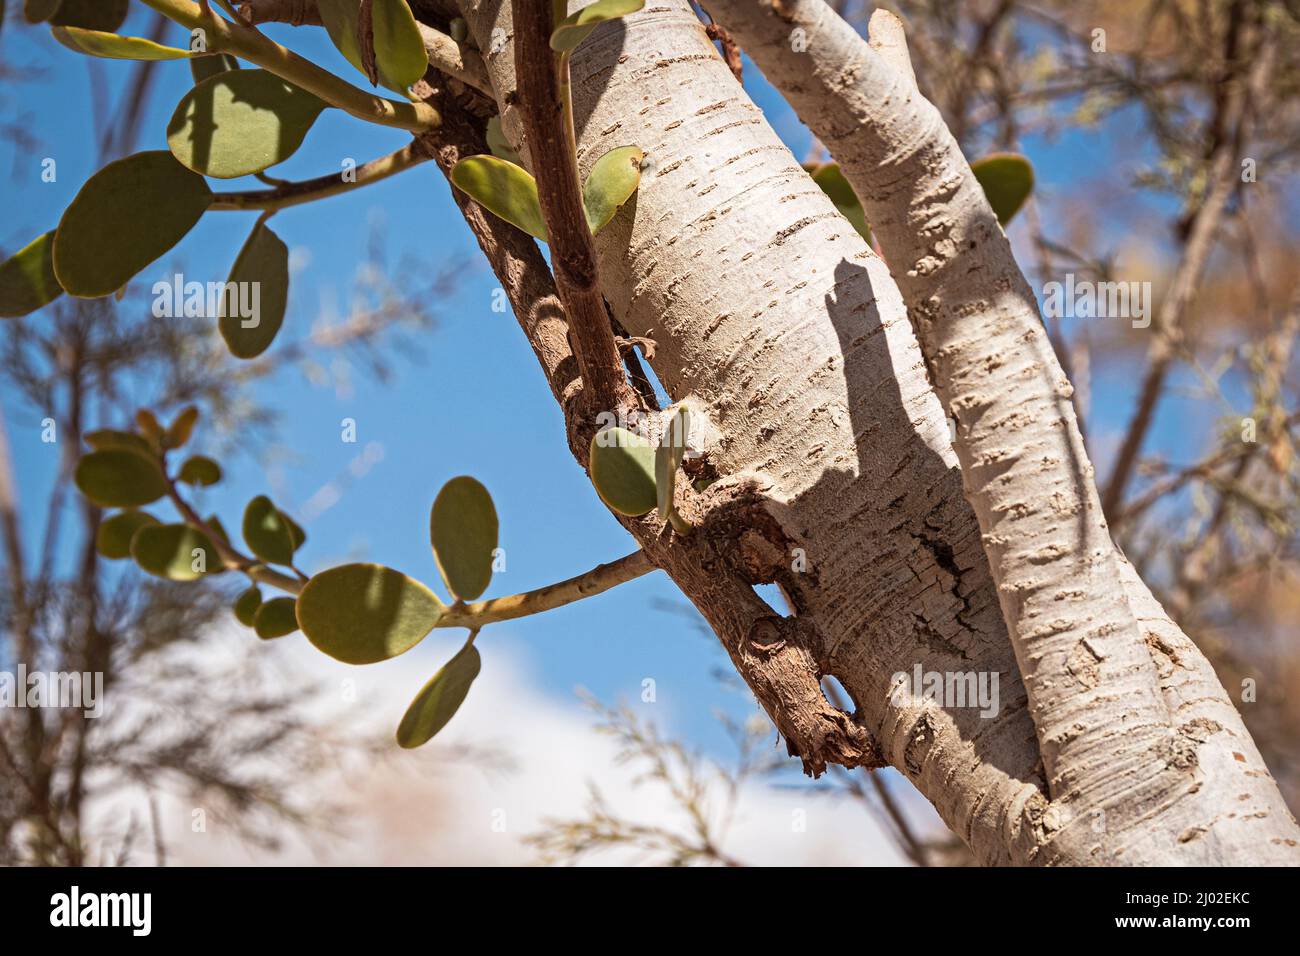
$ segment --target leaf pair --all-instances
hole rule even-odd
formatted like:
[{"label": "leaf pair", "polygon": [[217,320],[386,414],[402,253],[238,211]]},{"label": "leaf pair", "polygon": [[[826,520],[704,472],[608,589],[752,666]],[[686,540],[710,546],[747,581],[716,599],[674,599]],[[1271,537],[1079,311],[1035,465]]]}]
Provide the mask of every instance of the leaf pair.
[{"label": "leaf pair", "polygon": [[668,419],[663,440],[657,445],[645,436],[619,427],[604,428],[594,436],[590,445],[589,466],[590,477],[601,499],[613,510],[626,516],[639,517],[656,510],[661,518],[668,520],[679,533],[686,533],[691,526],[675,511],[674,500],[677,473],[686,451],[690,420],[688,409],[681,405]]},{"label": "leaf pair", "polygon": [[233,605],[234,614],[241,623],[255,630],[259,638],[267,640],[285,636],[299,629],[296,613],[296,599],[289,597],[278,597],[264,601],[260,590],[255,584],[240,594]]},{"label": "leaf pair", "polygon": [[[489,211],[538,239],[547,241],[546,229],[540,207],[537,183],[531,174],[515,163],[492,155],[478,155],[464,158],[452,169],[452,183]],[[583,202],[588,227],[595,236],[634,194],[639,184],[643,153],[637,146],[625,146],[608,151],[594,164],[583,186]]]}]

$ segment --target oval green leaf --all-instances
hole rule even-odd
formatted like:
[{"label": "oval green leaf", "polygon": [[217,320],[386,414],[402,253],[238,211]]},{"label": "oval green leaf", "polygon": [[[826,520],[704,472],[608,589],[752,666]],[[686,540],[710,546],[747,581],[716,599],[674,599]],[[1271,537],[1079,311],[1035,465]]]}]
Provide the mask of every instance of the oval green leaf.
[{"label": "oval green leaf", "polygon": [[689,432],[689,412],[685,405],[676,410],[668,421],[663,440],[655,452],[655,479],[658,516],[666,521],[673,507],[677,471],[685,455],[687,436]]},{"label": "oval green leaf", "polygon": [[176,159],[193,171],[217,178],[234,178],[259,172],[290,158],[327,104],[318,97],[291,84],[272,73],[255,68],[221,72],[194,86],[179,103],[167,128],[167,142]]},{"label": "oval green leaf", "polygon": [[856,230],[869,244],[872,240],[871,232],[866,222],[862,205],[837,163],[830,162],[809,169],[813,179],[832,201],[840,213],[846,217]]},{"label": "oval green leaf", "polygon": [[82,438],[95,450],[119,449],[133,452],[151,461],[155,458],[155,454],[148,441],[136,433],[107,429],[102,429],[86,433]]},{"label": "oval green leaf", "polygon": [[28,314],[54,300],[64,292],[54,273],[53,262],[54,231],[50,231],[34,240],[0,265],[0,317],[16,317]]},{"label": "oval green leaf", "polygon": [[469,476],[460,476],[450,480],[442,487],[432,507],[430,521],[430,537],[437,564],[444,581],[454,597],[464,601],[475,600],[485,591],[492,577],[493,551],[497,548],[499,527],[498,518],[491,496],[481,483]]},{"label": "oval green leaf", "polygon": [[540,208],[536,181],[526,170],[515,164],[490,155],[476,155],[460,160],[452,170],[452,183],[489,211],[538,239],[546,241],[547,234]]},{"label": "oval green leaf", "polygon": [[372,19],[376,65],[386,85],[399,90],[404,90],[420,80],[430,65],[422,36],[406,0],[372,0]]},{"label": "oval green leaf", "polygon": [[221,480],[222,472],[217,462],[206,456],[192,456],[183,463],[178,473],[178,479],[186,484],[204,487],[214,485]]},{"label": "oval green leaf", "polygon": [[626,146],[610,150],[597,160],[583,185],[583,204],[589,228],[594,236],[611,220],[621,206],[628,201],[638,188],[644,155],[641,149],[635,146]]},{"label": "oval green leaf", "polygon": [[266,640],[285,636],[299,629],[296,613],[296,600],[288,597],[278,597],[261,603],[254,615],[254,628],[259,638]]},{"label": "oval green leaf", "polygon": [[80,459],[75,472],[75,483],[85,496],[98,506],[130,508],[149,504],[166,494],[167,484],[158,465],[134,452],[122,448],[91,452]]},{"label": "oval green leaf", "polygon": [[563,53],[572,52],[600,23],[619,18],[642,9],[645,0],[598,0],[598,1],[567,17],[556,27],[550,39],[550,45],[553,50]]},{"label": "oval green leaf", "polygon": [[655,509],[657,505],[655,474],[655,447],[652,442],[640,435],[621,428],[606,428],[593,436],[590,448],[589,466],[591,478],[602,500],[612,509],[627,516],[638,517]]},{"label": "oval green leaf", "polygon": [[52,26],[50,32],[59,43],[75,52],[102,58],[149,61],[161,61],[187,58],[191,55],[187,50],[160,45],[148,39],[122,36],[113,33],[90,29],[83,29],[73,26]]},{"label": "oval green leaf", "polygon": [[163,443],[164,447],[171,449],[180,448],[188,442],[199,417],[198,407],[190,405],[183,409],[176,417],[168,428],[164,436]]},{"label": "oval green leaf", "polygon": [[245,541],[256,556],[274,564],[288,565],[292,563],[294,550],[293,537],[288,523],[268,497],[258,496],[250,501],[244,512],[242,530]]},{"label": "oval green leaf", "polygon": [[255,226],[233,265],[228,281],[230,288],[247,290],[247,294],[239,293],[240,302],[251,303],[251,315],[225,314],[224,304],[230,301],[230,296],[223,297],[223,312],[218,321],[219,330],[231,354],[240,359],[253,359],[270,347],[282,325],[286,312],[289,281],[289,252],[285,243],[265,223]]},{"label": "oval green leaf", "polygon": [[63,214],[54,241],[54,269],[60,284],[72,295],[89,298],[112,294],[184,238],[212,202],[212,193],[202,177],[184,167],[167,151],[147,151],[109,164],[89,179]]},{"label": "oval green leaf", "polygon": [[131,557],[131,541],[139,528],[161,524],[158,520],[147,512],[132,510],[127,510],[106,519],[100,524],[96,536],[96,550],[106,558],[114,560]]},{"label": "oval green leaf", "polygon": [[471,644],[464,647],[442,668],[435,674],[414,699],[403,716],[396,733],[397,741],[401,747],[411,749],[423,745],[441,730],[454,715],[466,698],[469,688],[481,670],[481,658],[476,647]]},{"label": "oval green leaf", "polygon": [[434,628],[444,608],[434,593],[422,583],[395,570],[374,564],[350,564],[326,570],[312,577],[299,595],[297,613],[300,626],[312,644],[331,657],[350,664],[368,664],[392,658],[414,647]]},{"label": "oval green leaf", "polygon": [[203,533],[185,524],[161,524],[139,528],[131,540],[130,551],[138,566],[154,576],[175,581],[192,581],[207,574],[219,573],[225,569],[215,544]]},{"label": "oval green leaf", "polygon": [[1000,223],[1005,226],[1023,205],[1031,193],[1034,183],[1033,167],[1025,156],[1011,153],[999,153],[987,156],[973,163],[971,167]]},{"label": "oval green leaf", "polygon": [[23,9],[23,14],[26,21],[32,25],[46,21],[56,13],[60,4],[60,0],[24,0]]},{"label": "oval green leaf", "polygon": [[262,603],[262,595],[260,589],[254,585],[242,592],[235,601],[232,608],[236,618],[240,623],[248,627],[254,627],[256,614]]},{"label": "oval green leaf", "polygon": [[490,151],[494,156],[517,165],[521,165],[520,158],[504,134],[500,116],[493,116],[488,121],[486,127],[486,142]]}]

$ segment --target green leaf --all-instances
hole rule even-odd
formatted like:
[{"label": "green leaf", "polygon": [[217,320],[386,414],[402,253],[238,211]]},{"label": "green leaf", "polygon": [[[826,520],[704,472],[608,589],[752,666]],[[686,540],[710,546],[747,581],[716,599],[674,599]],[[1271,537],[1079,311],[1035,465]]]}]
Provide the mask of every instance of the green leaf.
[{"label": "green leaf", "polygon": [[612,509],[622,514],[637,517],[654,510],[658,504],[655,479],[655,448],[652,442],[640,435],[621,428],[613,427],[598,432],[591,441],[589,467],[591,478],[602,500]]},{"label": "green leaf", "polygon": [[298,598],[298,621],[311,643],[329,656],[349,664],[368,664],[395,657],[418,644],[436,625],[443,610],[442,602],[424,584],[395,570],[374,564],[350,564],[322,571],[308,581]]},{"label": "green leaf", "polygon": [[489,211],[538,239],[546,241],[546,231],[540,208],[536,181],[529,173],[516,164],[488,155],[476,155],[460,160],[452,170],[452,183]]},{"label": "green leaf", "polygon": [[155,447],[159,447],[164,433],[156,416],[152,411],[146,408],[142,408],[136,411],[135,419],[138,427],[145,438]]},{"label": "green leaf", "polygon": [[231,354],[240,359],[253,359],[270,347],[282,325],[286,312],[289,281],[289,252],[284,242],[265,223],[258,223],[241,249],[227,281],[236,289],[241,288],[237,283],[249,283],[242,288],[249,290],[253,315],[246,317],[239,314],[222,315],[218,321],[219,330]]},{"label": "green leaf", "polygon": [[189,63],[193,80],[196,85],[209,78],[231,70],[240,69],[239,63],[232,55],[224,54],[191,55]]},{"label": "green leaf", "polygon": [[293,549],[296,552],[304,544],[306,537],[306,532],[288,515],[281,511],[281,517],[287,525],[289,530]]},{"label": "green leaf", "polygon": [[131,557],[131,540],[139,528],[161,524],[158,520],[146,511],[126,510],[106,519],[99,526],[96,536],[96,550],[106,558],[116,560]]},{"label": "green leaf", "polygon": [[473,644],[468,644],[434,675],[414,699],[403,716],[396,733],[397,741],[401,747],[409,749],[421,746],[438,733],[454,715],[465,699],[472,683],[480,672],[481,660],[478,650]]},{"label": "green leaf", "polygon": [[51,24],[70,26],[102,31],[115,31],[121,27],[128,13],[129,0],[54,0],[58,12],[47,18]]},{"label": "green leaf", "polygon": [[469,476],[460,476],[450,480],[442,487],[432,507],[430,522],[430,538],[437,563],[444,581],[454,597],[464,601],[475,600],[485,591],[492,577],[493,551],[497,548],[499,527],[498,519],[491,496],[481,483]]},{"label": "green leaf", "polygon": [[583,202],[587,221],[593,237],[611,220],[621,206],[629,200],[638,189],[643,152],[637,146],[627,146],[609,150],[597,160],[583,185]]},{"label": "green leaf", "polygon": [[204,520],[207,526],[223,544],[230,545],[230,538],[219,518],[214,514],[209,516]]},{"label": "green leaf", "polygon": [[[400,93],[421,77],[428,66],[427,53],[409,10],[397,10],[397,4],[375,0],[372,11],[379,82]],[[317,8],[331,40],[352,66],[369,77],[358,43],[359,0],[318,0]],[[418,39],[419,63],[416,59],[416,40]]]},{"label": "green leaf", "polygon": [[689,430],[689,413],[686,407],[682,406],[671,417],[665,430],[664,441],[655,449],[655,479],[658,515],[662,519],[666,520],[673,509],[673,503],[677,470],[685,454],[687,434]]},{"label": "green leaf", "polygon": [[289,597],[277,597],[260,604],[254,615],[254,628],[259,638],[266,640],[285,636],[299,629],[296,613],[296,601]]},{"label": "green leaf", "polygon": [[184,446],[189,440],[199,416],[198,408],[191,405],[182,410],[173,421],[164,436],[163,445],[169,449],[175,449]]},{"label": "green leaf", "polygon": [[25,315],[51,302],[64,292],[54,273],[53,254],[54,230],[37,238],[0,265],[0,317],[15,317]]},{"label": "green leaf", "polygon": [[861,203],[839,167],[838,163],[830,162],[809,169],[813,179],[832,201],[839,212],[847,218],[856,230],[868,243],[872,243],[872,236],[866,221]]},{"label": "green leaf", "polygon": [[215,544],[203,533],[185,524],[161,524],[139,528],[130,542],[131,555],[142,569],[155,576],[174,581],[191,581],[208,574],[219,573],[225,569]]},{"label": "green leaf", "polygon": [[642,9],[645,0],[598,0],[598,1],[567,17],[555,28],[550,39],[550,45],[553,50],[563,53],[572,52],[600,23],[619,18]]},{"label": "green leaf", "polygon": [[62,287],[72,295],[89,298],[112,294],[184,238],[212,202],[212,193],[202,177],[182,166],[166,151],[147,151],[110,163],[90,178],[64,212],[54,240],[54,270]]},{"label": "green leaf", "polygon": [[997,153],[982,158],[973,163],[971,167],[1000,223],[1005,226],[1025,203],[1033,189],[1034,177],[1032,166],[1023,155],[1008,153]]},{"label": "green leaf", "polygon": [[272,73],[258,69],[240,69],[217,74],[196,85],[180,101],[167,128],[167,142],[176,159],[193,171],[217,178],[234,178],[259,172],[290,158],[327,104],[318,97],[291,84]]},{"label": "green leaf", "polygon": [[75,484],[92,502],[103,507],[137,507],[151,503],[166,494],[167,486],[159,466],[134,452],[122,449],[93,451],[82,457],[77,466],[75,474]]},{"label": "green leaf", "polygon": [[428,55],[420,32],[406,0],[372,0],[372,21],[376,62],[380,75],[386,79],[384,84],[403,91],[420,80],[429,67]]},{"label": "green leaf", "polygon": [[152,462],[155,457],[155,452],[146,439],[135,433],[109,429],[103,429],[87,433],[82,437],[93,449],[98,450],[120,449],[133,452]]},{"label": "green leaf", "polygon": [[149,61],[160,61],[187,58],[191,55],[188,50],[165,46],[144,38],[120,36],[114,33],[68,26],[52,26],[51,31],[53,36],[59,43],[75,52],[102,58]]},{"label": "green leaf", "polygon": [[242,530],[245,541],[256,556],[268,562],[287,566],[292,564],[294,551],[293,537],[286,519],[266,496],[258,496],[250,501],[244,512]]},{"label": "green leaf", "polygon": [[486,128],[486,140],[489,150],[494,156],[517,165],[521,165],[520,158],[504,134],[500,116],[493,116],[488,120]]},{"label": "green leaf", "polygon": [[238,621],[248,627],[254,627],[256,614],[262,603],[262,595],[260,590],[255,584],[244,591],[238,596],[233,605],[233,611]]},{"label": "green leaf", "polygon": [[178,473],[178,480],[187,484],[197,486],[213,486],[221,480],[222,472],[217,462],[206,456],[197,455],[189,457],[181,466]]}]

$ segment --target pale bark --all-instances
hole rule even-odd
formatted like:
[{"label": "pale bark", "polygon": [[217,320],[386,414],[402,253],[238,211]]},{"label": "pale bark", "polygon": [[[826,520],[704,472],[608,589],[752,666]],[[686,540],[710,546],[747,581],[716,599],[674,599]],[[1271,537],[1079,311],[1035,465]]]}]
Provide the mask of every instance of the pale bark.
[{"label": "pale bark", "polygon": [[935,108],[920,96],[911,77],[876,51],[820,0],[713,0],[708,4],[831,152],[855,189],[908,305],[939,395],[958,424],[956,447],[1029,698],[1049,784],[1058,849],[1072,859],[1138,863],[1300,861],[1297,828],[1226,695],[1202,656],[1161,609],[1112,544],[1071,403],[1071,389],[1043,330],[1036,301],[969,166]]}]

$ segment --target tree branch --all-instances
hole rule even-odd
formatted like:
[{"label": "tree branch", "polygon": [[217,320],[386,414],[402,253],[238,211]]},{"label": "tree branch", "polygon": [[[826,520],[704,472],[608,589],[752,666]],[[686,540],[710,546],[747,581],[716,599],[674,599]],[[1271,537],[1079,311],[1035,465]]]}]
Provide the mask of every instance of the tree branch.
[{"label": "tree branch", "polygon": [[264,190],[217,192],[210,209],[223,211],[278,210],[347,192],[360,187],[379,182],[429,159],[413,142],[389,155],[368,162],[355,168],[355,180],[344,180],[342,173],[333,173],[302,181],[281,183],[273,188]]}]

